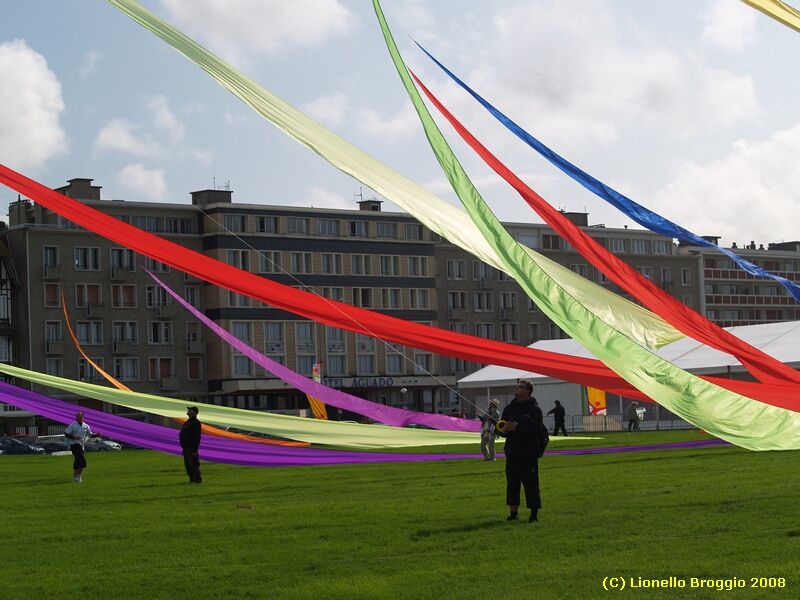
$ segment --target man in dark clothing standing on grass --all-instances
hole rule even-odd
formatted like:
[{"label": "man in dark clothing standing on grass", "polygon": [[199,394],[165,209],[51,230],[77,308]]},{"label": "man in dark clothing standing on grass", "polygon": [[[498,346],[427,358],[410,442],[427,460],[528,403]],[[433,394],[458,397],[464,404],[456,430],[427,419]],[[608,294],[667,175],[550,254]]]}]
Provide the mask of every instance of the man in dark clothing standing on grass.
[{"label": "man in dark clothing standing on grass", "polygon": [[187,407],[187,415],[189,418],[184,423],[179,434],[179,439],[183,455],[185,468],[191,483],[201,483],[202,480],[200,468],[199,449],[201,438],[201,424],[197,418],[199,410],[196,406]]},{"label": "man in dark clothing standing on grass", "polygon": [[555,400],[555,406],[546,414],[554,414],[554,428],[553,433],[554,437],[557,436],[558,431],[561,430],[566,438],[567,434],[565,427],[565,408],[561,404],[559,400]]},{"label": "man in dark clothing standing on grass", "polygon": [[539,439],[543,425],[543,414],[536,401],[531,395],[533,391],[533,383],[527,379],[519,379],[514,392],[515,398],[505,407],[499,425],[504,421],[503,428],[498,432],[505,438],[506,474],[507,482],[506,501],[510,508],[510,515],[507,520],[512,521],[517,520],[520,500],[521,485],[525,488],[526,504],[531,511],[529,522],[538,521],[538,511],[541,507],[538,470]]}]

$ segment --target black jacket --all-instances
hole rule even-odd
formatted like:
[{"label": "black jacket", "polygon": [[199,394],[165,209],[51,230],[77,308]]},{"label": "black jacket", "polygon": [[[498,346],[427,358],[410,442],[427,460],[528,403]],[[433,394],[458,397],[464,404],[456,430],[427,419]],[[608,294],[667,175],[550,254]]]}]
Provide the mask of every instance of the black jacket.
[{"label": "black jacket", "polygon": [[525,402],[519,402],[516,398],[503,410],[502,420],[518,423],[516,430],[506,434],[502,434],[506,439],[504,447],[504,452],[507,457],[529,458],[537,459],[539,454],[538,440],[542,427],[543,415],[535,399],[531,398]]},{"label": "black jacket", "polygon": [[554,414],[554,418],[555,422],[559,423],[563,423],[565,420],[565,408],[562,406],[556,406],[546,414]]},{"label": "black jacket", "polygon": [[179,434],[179,439],[181,447],[192,451],[197,451],[200,445],[201,437],[201,424],[196,416],[188,419],[184,423]]}]

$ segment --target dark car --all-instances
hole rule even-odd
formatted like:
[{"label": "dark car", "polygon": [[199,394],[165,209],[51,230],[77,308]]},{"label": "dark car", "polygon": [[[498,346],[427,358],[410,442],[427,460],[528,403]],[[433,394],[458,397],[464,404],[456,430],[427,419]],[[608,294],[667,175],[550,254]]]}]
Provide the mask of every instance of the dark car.
[{"label": "dark car", "polygon": [[39,446],[28,444],[12,437],[2,437],[0,440],[0,449],[6,454],[45,454],[45,449]]},{"label": "dark car", "polygon": [[37,441],[36,445],[42,447],[47,453],[51,454],[55,452],[61,452],[70,450],[70,445],[64,442],[58,441],[43,441],[39,440],[41,441]]}]

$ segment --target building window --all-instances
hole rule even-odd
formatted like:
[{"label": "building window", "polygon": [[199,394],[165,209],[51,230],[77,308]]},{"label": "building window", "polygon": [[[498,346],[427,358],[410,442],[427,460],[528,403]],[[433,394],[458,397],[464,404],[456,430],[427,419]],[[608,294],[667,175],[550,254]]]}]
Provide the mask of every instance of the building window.
[{"label": "building window", "polygon": [[256,231],[259,233],[269,233],[273,234],[278,233],[278,217],[256,216]]},{"label": "building window", "polygon": [[188,380],[203,380],[203,366],[202,357],[187,357],[187,376]]},{"label": "building window", "polygon": [[138,344],[138,321],[114,321],[112,324],[112,336],[114,342],[126,342],[134,344]]},{"label": "building window", "polygon": [[290,263],[291,273],[298,274],[312,274],[312,254],[303,252],[292,252],[290,255]]},{"label": "building window", "polygon": [[681,286],[691,286],[691,270],[688,268],[681,268]]},{"label": "building window", "polygon": [[540,323],[529,323],[529,338],[528,343],[531,344],[541,339],[540,328]]},{"label": "building window", "polygon": [[184,298],[188,304],[194,307],[199,307],[199,300],[200,288],[197,286],[184,286]]},{"label": "building window", "polygon": [[536,313],[540,312],[540,310],[538,306],[532,298],[528,297],[527,300],[527,308],[528,312],[532,313]]},{"label": "building window", "polygon": [[662,285],[671,283],[671,273],[669,267],[663,267],[660,269],[661,277],[661,281]]},{"label": "building window", "polygon": [[46,342],[58,342],[62,341],[61,325],[61,321],[46,321],[45,324],[45,338]]},{"label": "building window", "polygon": [[149,257],[145,257],[145,267],[150,271],[154,273],[166,273],[170,271],[169,265],[164,264]]},{"label": "building window", "polygon": [[558,325],[554,323],[550,323],[549,327],[550,339],[568,339],[569,337]]},{"label": "building window", "polygon": [[623,238],[610,238],[611,245],[610,249],[612,253],[626,253],[628,250],[628,240]]},{"label": "building window", "polygon": [[277,273],[281,271],[281,253],[276,251],[261,251],[259,254],[259,273]]},{"label": "building window", "polygon": [[167,292],[162,286],[146,286],[146,308],[157,308],[169,304],[169,297]]},{"label": "building window", "polygon": [[433,367],[433,355],[429,353],[415,351],[414,356],[414,372],[422,374],[431,374]]},{"label": "building window", "polygon": [[401,290],[398,288],[381,289],[382,309],[401,309]]},{"label": "building window", "polygon": [[151,233],[159,233],[158,222],[158,218],[153,216],[133,216],[131,223],[133,226]]},{"label": "building window", "polygon": [[331,219],[318,219],[317,221],[318,229],[317,233],[321,236],[339,236],[339,221]]},{"label": "building window", "polygon": [[264,324],[265,352],[272,360],[284,364],[285,345],[283,335],[283,324],[279,322],[268,322]]},{"label": "building window", "polygon": [[653,254],[664,255],[668,254],[668,248],[667,241],[663,240],[652,240],[652,250]]},{"label": "building window", "polygon": [[101,305],[101,286],[98,284],[76,284],[76,307],[97,306]]},{"label": "building window", "polygon": [[172,323],[168,321],[158,322],[160,321],[152,321],[148,323],[148,344],[153,345],[172,345]]},{"label": "building window", "polygon": [[631,252],[637,254],[647,254],[649,250],[648,245],[649,247],[648,240],[642,239],[631,239]]},{"label": "building window", "polygon": [[75,270],[83,270],[100,271],[100,249],[95,247],[77,247],[74,249],[75,265]]},{"label": "building window", "polygon": [[428,262],[427,257],[410,256],[412,257],[408,257],[408,273],[410,277],[428,277]]},{"label": "building window", "polygon": [[481,261],[473,261],[473,281],[479,281],[484,282],[490,280],[494,278],[494,268],[491,266]]},{"label": "building window", "polygon": [[375,341],[373,337],[358,333],[356,335],[357,363],[357,370],[358,374],[366,375],[375,373]]},{"label": "building window", "polygon": [[560,236],[553,234],[541,234],[541,249],[550,250],[557,250],[562,249],[561,244],[561,240]]},{"label": "building window", "polygon": [[397,227],[396,223],[383,223],[379,222],[377,225],[377,238],[382,239],[397,239]]},{"label": "building window", "polygon": [[56,246],[43,246],[43,265],[46,267],[55,267],[59,266],[59,248]]},{"label": "building window", "polygon": [[466,261],[462,260],[447,260],[447,280],[466,280]]},{"label": "building window", "polygon": [[364,238],[368,237],[369,227],[367,222],[363,221],[349,221],[348,224],[348,232],[350,237],[355,237]]},{"label": "building window", "polygon": [[152,381],[161,381],[160,380],[173,377],[173,359],[170,357],[152,357],[148,359],[149,367],[149,380]]},{"label": "building window", "polygon": [[381,276],[393,276],[400,277],[400,256],[388,256],[384,255],[379,257],[380,269]]},{"label": "building window", "polygon": [[249,297],[232,291],[228,291],[228,307],[249,307],[251,303],[251,299]]},{"label": "building window", "polygon": [[98,321],[78,321],[76,324],[76,336],[80,345],[100,345],[103,343],[102,330],[102,322]]},{"label": "building window", "polygon": [[570,264],[570,270],[579,275],[583,277],[587,277],[587,265],[583,264]]},{"label": "building window", "polygon": [[63,377],[63,360],[60,358],[46,358],[46,374],[57,377]]},{"label": "building window", "polygon": [[460,309],[467,310],[467,293],[464,291],[452,291],[448,293],[448,309]]},{"label": "building window", "polygon": [[82,358],[78,359],[78,372],[80,381],[84,381],[98,380],[102,378],[101,375],[94,365],[96,365],[101,369],[103,369],[103,358],[96,358],[92,357],[91,360],[94,364],[90,363],[88,359]]},{"label": "building window", "polygon": [[519,343],[519,327],[518,323],[501,323],[501,340],[505,342],[512,343]]},{"label": "building window", "polygon": [[476,336],[486,339],[494,339],[494,323],[476,323]]},{"label": "building window", "polygon": [[649,280],[652,280],[652,267],[644,266],[637,266],[636,269],[637,272]]},{"label": "building window", "polygon": [[342,287],[322,287],[322,296],[329,299],[340,302],[344,302],[344,292]]},{"label": "building window", "polygon": [[687,307],[691,308],[692,306],[692,299],[691,295],[683,295],[682,298],[682,303],[684,303]]},{"label": "building window", "polygon": [[197,233],[196,222],[195,220],[184,218],[166,218],[167,226],[167,232],[171,234],[193,234]]},{"label": "building window", "polygon": [[422,225],[415,223],[406,223],[404,227],[405,239],[408,240],[422,240]]},{"label": "building window", "polygon": [[342,254],[334,254],[324,253],[320,255],[321,261],[321,273],[326,274],[339,275],[343,274],[343,261]]},{"label": "building window", "polygon": [[291,234],[300,235],[308,235],[308,218],[287,217],[287,233]]},{"label": "building window", "polygon": [[132,250],[123,248],[110,248],[110,257],[111,267],[114,269],[126,269],[134,271],[136,265],[135,258],[135,254]]},{"label": "building window", "polygon": [[351,256],[351,275],[371,275],[371,255],[359,255],[355,254]]},{"label": "building window", "polygon": [[386,367],[387,373],[400,374],[404,372],[404,347],[401,345],[393,343],[387,343],[386,348]]},{"label": "building window", "polygon": [[140,377],[139,372],[139,359],[135,357],[114,358],[114,376],[117,380],[124,381],[138,381]]},{"label": "building window", "polygon": [[474,308],[475,312],[493,312],[493,292],[474,292]]},{"label": "building window", "polygon": [[372,288],[352,288],[353,298],[353,305],[358,307],[365,308],[372,308]]},{"label": "building window", "polygon": [[226,231],[236,233],[246,232],[246,221],[247,217],[243,215],[224,214],[223,217],[223,226]]},{"label": "building window", "polygon": [[428,289],[409,289],[410,297],[410,309],[426,309],[430,307],[430,295]]},{"label": "building window", "polygon": [[501,292],[499,296],[501,310],[514,311],[518,310],[517,296],[517,292]]},{"label": "building window", "polygon": [[112,308],[136,308],[137,304],[136,291],[136,285],[111,285],[112,297]]},{"label": "building window", "polygon": [[518,243],[522,245],[526,246],[532,249],[539,249],[539,238],[538,234],[532,233],[534,234],[519,234],[517,238]]},{"label": "building window", "polygon": [[227,250],[226,255],[226,260],[227,264],[242,270],[249,271],[249,250]]},{"label": "building window", "polygon": [[[252,361],[247,356],[243,354],[237,349],[233,347],[233,376],[251,376],[253,373]],[[231,334],[239,340],[247,345],[251,345],[251,324],[248,322],[231,322]]]}]

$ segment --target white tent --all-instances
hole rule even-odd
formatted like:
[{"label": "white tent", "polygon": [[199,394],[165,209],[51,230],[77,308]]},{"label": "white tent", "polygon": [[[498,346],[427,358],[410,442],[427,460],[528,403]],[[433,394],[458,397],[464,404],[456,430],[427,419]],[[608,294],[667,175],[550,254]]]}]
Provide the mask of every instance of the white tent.
[{"label": "white tent", "polygon": [[[583,410],[583,399],[581,386],[528,371],[498,366],[488,366],[459,380],[458,392],[481,408],[492,398],[501,399],[501,406],[510,401],[514,384],[518,378],[530,378],[536,386],[535,395],[546,412],[555,399],[560,399],[569,414],[581,414]],[[661,348],[656,354],[686,371],[696,374],[728,376],[737,379],[752,379],[739,361],[729,355],[708,347],[697,341],[688,337]],[[747,343],[795,369],[800,368],[800,321],[792,321],[759,325],[732,327],[727,330]],[[544,340],[531,344],[531,348],[577,357],[594,358],[592,354],[572,339],[558,340]],[[618,412],[617,407],[609,404],[609,412]],[[619,400],[620,409],[623,401]]]}]

